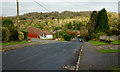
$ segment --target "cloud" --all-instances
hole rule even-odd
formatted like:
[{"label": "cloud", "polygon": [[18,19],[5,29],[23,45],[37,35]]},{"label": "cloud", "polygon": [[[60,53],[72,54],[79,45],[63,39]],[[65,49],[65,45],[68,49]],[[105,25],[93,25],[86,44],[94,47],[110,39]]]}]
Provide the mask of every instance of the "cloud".
[{"label": "cloud", "polygon": [[[38,2],[41,4],[51,12],[52,11],[57,11],[61,12],[66,10],[75,11],[89,11],[98,10],[96,11],[103,9],[101,8],[106,8],[107,11],[112,12],[118,12],[118,3],[116,2]],[[34,12],[49,12],[47,11],[43,8],[34,2],[20,2],[20,13],[21,15],[25,13]],[[16,2],[3,2],[2,7],[2,15],[7,16],[15,16],[16,14]]]},{"label": "cloud", "polygon": [[[35,1],[42,2],[118,2],[120,0],[37,0]],[[1,2],[16,2],[16,0],[4,0]],[[33,0],[18,0],[21,2],[33,2]]]}]

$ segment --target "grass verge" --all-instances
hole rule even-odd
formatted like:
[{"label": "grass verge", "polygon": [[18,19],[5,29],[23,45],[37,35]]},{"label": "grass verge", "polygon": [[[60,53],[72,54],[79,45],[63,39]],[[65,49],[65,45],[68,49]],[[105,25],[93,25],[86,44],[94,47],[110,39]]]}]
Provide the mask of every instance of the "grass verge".
[{"label": "grass verge", "polygon": [[29,41],[22,41],[20,42],[8,42],[2,43],[2,46],[14,45],[18,44],[29,43],[31,42]]},{"label": "grass verge", "polygon": [[99,53],[116,53],[120,52],[120,50],[116,50],[108,49],[103,49],[99,50]]},{"label": "grass verge", "polygon": [[112,70],[112,72],[120,72],[120,68],[112,68],[109,70]]},{"label": "grass verge", "polygon": [[114,44],[118,44],[116,45],[120,44],[120,40],[116,40],[110,43]]},{"label": "grass verge", "polygon": [[107,45],[109,44],[101,41],[97,41],[91,40],[89,41],[87,42],[89,42],[93,45]]}]

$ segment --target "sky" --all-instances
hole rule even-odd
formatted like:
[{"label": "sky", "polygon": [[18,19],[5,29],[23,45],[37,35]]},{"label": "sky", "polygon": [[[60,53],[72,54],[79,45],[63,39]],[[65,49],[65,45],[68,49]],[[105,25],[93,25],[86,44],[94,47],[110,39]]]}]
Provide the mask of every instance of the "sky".
[{"label": "sky", "polygon": [[[118,12],[118,1],[120,0],[35,0],[35,1],[36,1],[46,8],[47,10],[46,10],[42,7],[36,3],[34,1],[34,0],[23,0],[19,0],[20,11],[20,15],[22,15],[26,13],[33,12],[48,12],[57,11],[61,12],[66,10],[69,11],[76,11],[74,12],[79,11],[77,12],[82,11],[94,11],[94,10],[98,11],[102,9],[103,8],[104,8],[109,12]],[[17,10],[16,4],[16,0],[3,0],[0,5],[0,16],[15,16],[17,15],[16,8]],[[48,9],[50,11],[47,11]]]}]

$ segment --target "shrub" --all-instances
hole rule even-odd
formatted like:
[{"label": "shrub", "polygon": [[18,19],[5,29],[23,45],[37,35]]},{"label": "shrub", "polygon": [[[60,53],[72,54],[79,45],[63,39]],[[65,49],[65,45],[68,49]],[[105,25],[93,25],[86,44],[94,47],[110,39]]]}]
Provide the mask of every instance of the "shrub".
[{"label": "shrub", "polygon": [[9,29],[10,33],[10,40],[13,40],[14,35],[15,31],[14,25],[12,21],[10,20],[4,20],[2,23],[2,27],[7,27]]},{"label": "shrub", "polygon": [[111,42],[116,41],[114,39],[110,39]]},{"label": "shrub", "polygon": [[19,40],[19,35],[17,30],[15,28],[15,32],[13,38],[14,41]]},{"label": "shrub", "polygon": [[8,28],[6,27],[2,27],[2,41],[5,42],[9,40],[10,32]]},{"label": "shrub", "polygon": [[24,39],[27,39],[28,37],[28,31],[26,30],[22,30],[20,31],[24,33]]},{"label": "shrub", "polygon": [[120,33],[120,31],[116,29],[112,29],[111,32],[112,35],[119,35]]},{"label": "shrub", "polygon": [[84,41],[88,41],[91,40],[91,37],[89,33],[82,33],[81,36],[84,40]]},{"label": "shrub", "polygon": [[66,41],[70,41],[71,39],[70,35],[69,34],[65,34],[64,37],[64,38]]},{"label": "shrub", "polygon": [[69,31],[68,34],[69,34],[71,38],[73,38],[77,36],[75,32],[71,31]]},{"label": "shrub", "polygon": [[18,34],[19,32],[19,39],[21,42],[24,38],[24,33],[19,31]]}]

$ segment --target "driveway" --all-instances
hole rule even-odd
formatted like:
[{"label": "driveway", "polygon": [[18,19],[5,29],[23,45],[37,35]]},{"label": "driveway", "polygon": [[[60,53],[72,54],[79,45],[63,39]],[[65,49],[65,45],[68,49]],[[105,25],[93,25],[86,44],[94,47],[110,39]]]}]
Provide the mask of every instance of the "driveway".
[{"label": "driveway", "polygon": [[72,66],[76,64],[77,57],[76,55],[76,51],[77,53],[80,49],[80,46],[83,44],[80,42],[57,42],[51,43],[52,41],[50,40],[45,41],[50,43],[34,46],[23,48],[17,50],[13,50],[5,52],[4,51],[2,57],[3,63],[2,61],[3,70],[58,70],[62,68],[63,66],[67,65]]}]

